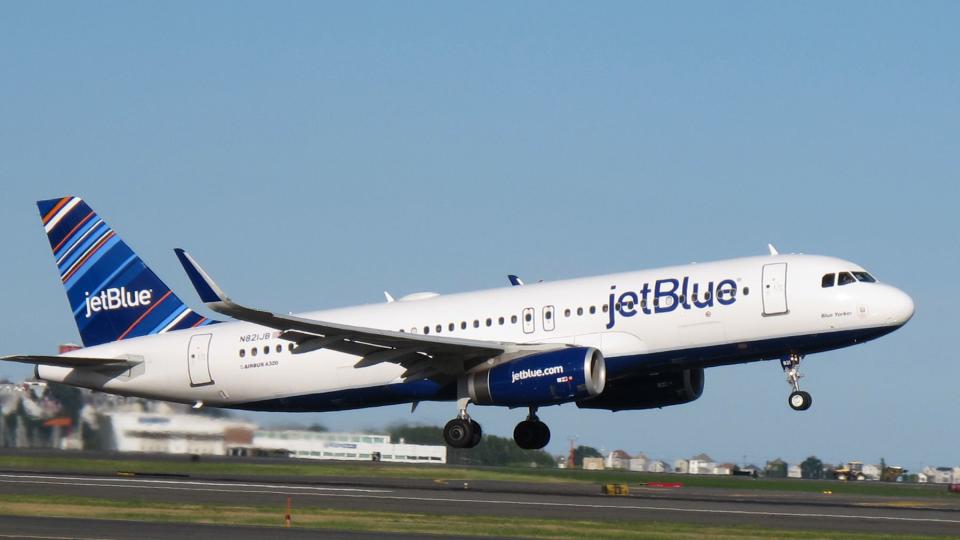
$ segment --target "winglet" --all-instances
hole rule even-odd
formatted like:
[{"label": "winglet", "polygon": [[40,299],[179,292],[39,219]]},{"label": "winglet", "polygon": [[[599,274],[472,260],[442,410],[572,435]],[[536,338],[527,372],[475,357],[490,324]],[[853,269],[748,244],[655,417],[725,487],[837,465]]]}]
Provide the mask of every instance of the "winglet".
[{"label": "winglet", "polygon": [[520,286],[524,285],[523,281],[517,276],[512,274],[507,276],[512,286]]},{"label": "winglet", "polygon": [[779,253],[777,249],[771,244],[773,243],[768,243],[768,247],[769,253],[772,256],[778,255]]},{"label": "winglet", "polygon": [[387,303],[391,303],[396,302],[394,298],[388,291],[384,291],[384,293]]},{"label": "winglet", "polygon": [[204,303],[225,302],[229,302],[229,298],[201,267],[196,262],[189,254],[182,249],[176,247],[175,252],[183,267],[201,299]]}]

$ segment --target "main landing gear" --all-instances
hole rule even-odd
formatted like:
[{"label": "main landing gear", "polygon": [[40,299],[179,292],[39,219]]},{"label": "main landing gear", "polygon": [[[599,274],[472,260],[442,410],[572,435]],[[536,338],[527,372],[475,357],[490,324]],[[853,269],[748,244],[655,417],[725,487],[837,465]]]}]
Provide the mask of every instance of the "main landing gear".
[{"label": "main landing gear", "polygon": [[781,366],[786,374],[788,383],[794,388],[788,399],[789,406],[795,410],[800,411],[809,409],[812,404],[812,397],[808,392],[800,390],[799,383],[799,379],[803,377],[799,370],[800,362],[804,356],[794,353],[781,359]]},{"label": "main landing gear", "polygon": [[542,449],[550,442],[550,432],[549,427],[536,416],[537,407],[530,407],[529,414],[527,419],[517,424],[514,431],[514,438],[517,445],[522,449]]},{"label": "main landing gear", "polygon": [[459,411],[458,416],[447,423],[443,431],[443,435],[446,443],[453,448],[472,448],[479,444],[482,437],[482,429],[480,424],[470,418],[466,410],[468,399],[462,399],[458,401],[458,407]]}]

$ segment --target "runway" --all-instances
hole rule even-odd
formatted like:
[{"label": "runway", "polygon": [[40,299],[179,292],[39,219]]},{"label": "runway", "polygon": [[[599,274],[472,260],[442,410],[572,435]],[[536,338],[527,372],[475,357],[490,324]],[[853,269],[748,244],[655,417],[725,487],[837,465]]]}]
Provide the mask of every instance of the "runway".
[{"label": "runway", "polygon": [[[289,495],[298,509],[307,507],[404,513],[509,516],[564,519],[651,521],[725,525],[750,525],[767,528],[897,534],[960,535],[960,501],[905,500],[870,497],[819,498],[815,495],[779,492],[773,493],[700,489],[663,490],[635,488],[629,497],[601,497],[596,486],[479,482],[465,485],[461,482],[442,483],[399,479],[363,478],[302,479],[292,478],[113,477],[92,475],[4,472],[0,474],[0,494],[91,497],[119,500],[137,499],[151,502],[232,505],[273,505],[280,508]],[[136,525],[124,530],[123,522],[86,520],[81,530],[91,538],[147,538],[144,531],[182,526],[167,524]],[[264,531],[255,527],[209,526],[230,529],[231,538],[246,538],[244,530]],[[0,518],[0,531],[11,534],[5,524],[15,518]],[[159,536],[170,537],[175,534],[168,529]],[[361,534],[342,538],[366,538]]]}]

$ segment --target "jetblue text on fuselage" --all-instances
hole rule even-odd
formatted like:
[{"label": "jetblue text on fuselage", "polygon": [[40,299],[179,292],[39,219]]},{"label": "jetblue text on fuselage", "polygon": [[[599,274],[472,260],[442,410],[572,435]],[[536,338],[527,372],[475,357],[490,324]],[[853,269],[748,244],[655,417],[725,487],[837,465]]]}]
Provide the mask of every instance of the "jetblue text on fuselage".
[{"label": "jetblue text on fuselage", "polygon": [[683,279],[668,278],[656,280],[653,284],[645,282],[638,292],[632,291],[625,291],[618,294],[616,285],[611,285],[608,303],[609,322],[605,325],[607,329],[613,328],[616,323],[616,316],[633,317],[639,313],[648,314],[671,312],[679,308],[688,310],[696,308],[700,309],[712,307],[716,304],[729,305],[736,301],[737,283],[731,279],[724,279],[715,285],[712,280],[706,284],[692,282],[686,275]]},{"label": "jetblue text on fuselage", "polygon": [[85,317],[90,318],[92,314],[104,310],[113,310],[123,308],[149,305],[152,301],[152,290],[127,291],[125,287],[118,288],[109,288],[102,291],[97,295],[93,296],[86,292],[85,303],[86,310]]}]

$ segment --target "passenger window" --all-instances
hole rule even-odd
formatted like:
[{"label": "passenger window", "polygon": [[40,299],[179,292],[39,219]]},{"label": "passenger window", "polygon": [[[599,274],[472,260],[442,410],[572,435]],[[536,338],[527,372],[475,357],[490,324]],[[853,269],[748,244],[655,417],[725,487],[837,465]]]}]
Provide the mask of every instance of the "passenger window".
[{"label": "passenger window", "polygon": [[270,351],[270,347],[268,346],[264,346],[263,348],[263,352],[266,356],[267,353],[268,355]]},{"label": "passenger window", "polygon": [[277,353],[281,353],[282,351],[282,345],[278,344],[276,346],[276,351]]},{"label": "passenger window", "polygon": [[466,321],[462,321],[461,324],[461,329],[466,329],[467,327],[467,323]]},{"label": "passenger window", "polygon": [[594,306],[590,306],[589,309],[589,313],[591,314],[595,314],[596,312],[596,307]]},{"label": "passenger window", "polygon": [[564,314],[565,317],[570,317],[571,315],[571,310],[568,308],[569,309],[565,309]]},{"label": "passenger window", "polygon": [[602,307],[602,311],[603,313],[607,313],[609,309],[609,305],[605,304]]},{"label": "passenger window", "polygon": [[745,296],[749,294],[749,287],[744,287],[743,290],[744,297]]},{"label": "passenger window", "polygon": [[295,346],[293,343],[289,343],[291,344],[288,344],[288,351],[292,353],[294,350]]},{"label": "passenger window", "polygon": [[582,307],[578,307],[577,310],[577,314],[578,316],[582,316],[583,314],[583,309]]},{"label": "passenger window", "polygon": [[474,320],[473,323],[473,327],[475,328],[479,328],[479,320]]},{"label": "passenger window", "polygon": [[451,332],[454,331],[455,327],[455,324],[451,322],[448,326],[448,330]]},{"label": "passenger window", "polygon": [[503,318],[502,316],[498,318],[498,323],[499,325],[503,325],[505,322],[504,316]]},{"label": "passenger window", "polygon": [[428,334],[430,333],[430,329],[429,326],[424,326],[423,329],[423,334],[427,335]]},{"label": "passenger window", "polygon": [[526,322],[528,322],[532,321],[532,314],[528,312],[528,313],[525,314],[524,318]]},{"label": "passenger window", "polygon": [[442,325],[439,324],[435,326],[436,333],[441,333],[442,329]]},{"label": "passenger window", "polygon": [[516,315],[512,315],[511,318],[511,322],[512,324],[516,324],[518,320],[518,318]]},{"label": "passenger window", "polygon": [[868,273],[863,271],[857,271],[853,273],[854,277],[859,281],[869,283],[875,283],[876,279]]},{"label": "passenger window", "polygon": [[835,283],[835,273],[828,273],[830,274],[825,274],[822,278],[821,284],[822,288],[826,288],[833,287]]},{"label": "passenger window", "polygon": [[553,312],[548,310],[549,311],[545,311],[544,316],[547,320],[552,319]]},{"label": "passenger window", "polygon": [[841,286],[852,283],[856,281],[854,277],[848,272],[842,272],[838,274],[838,280],[837,282],[838,286]]},{"label": "passenger window", "polygon": [[258,349],[255,347],[253,348],[252,348],[250,352],[251,356],[257,356]]},{"label": "passenger window", "polygon": [[486,326],[488,327],[492,326],[492,320],[491,318],[487,318],[486,321]]},{"label": "passenger window", "polygon": [[244,358],[246,354],[246,353],[245,349],[240,349],[239,354],[240,358]]}]

